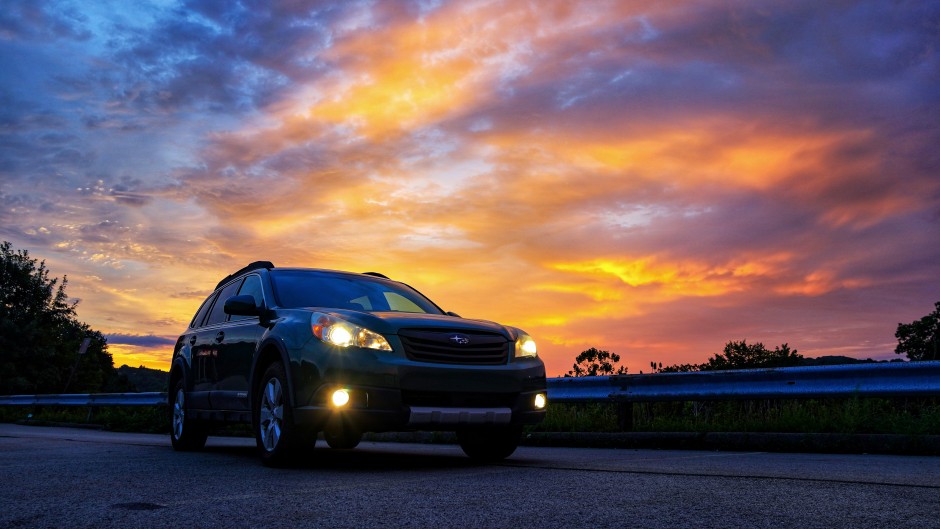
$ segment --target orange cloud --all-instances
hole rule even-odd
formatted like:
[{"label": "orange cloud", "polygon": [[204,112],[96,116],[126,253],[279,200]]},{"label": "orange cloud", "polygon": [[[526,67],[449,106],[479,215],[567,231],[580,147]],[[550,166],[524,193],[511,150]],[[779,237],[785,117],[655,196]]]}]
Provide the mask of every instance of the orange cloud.
[{"label": "orange cloud", "polygon": [[[464,111],[492,94],[493,77],[499,75],[499,63],[512,60],[514,52],[498,34],[499,30],[519,17],[511,13],[494,19],[485,9],[449,6],[423,19],[407,21],[372,31],[363,31],[342,35],[324,58],[343,68],[324,83],[299,89],[292,108],[281,105],[280,113],[290,115],[291,128],[301,129],[312,122],[347,127],[359,135],[373,140],[391,133],[399,134]],[[311,104],[304,104],[308,98],[315,99]]]},{"label": "orange cloud", "polygon": [[173,351],[173,346],[146,347],[121,344],[112,344],[108,343],[108,351],[112,356],[115,367],[126,365],[133,367],[143,366],[153,369],[168,370],[169,366],[169,361]]},{"label": "orange cloud", "polygon": [[822,270],[813,272],[795,282],[781,284],[775,287],[775,291],[784,295],[819,296],[840,289],[860,289],[872,285],[872,280],[864,278],[840,278],[833,271]]},{"label": "orange cloud", "polygon": [[[566,135],[526,137],[528,143],[554,154],[556,161],[584,171],[618,174],[642,179],[665,180],[675,185],[694,187],[709,184],[746,187],[758,190],[767,190],[793,179],[797,175],[816,174],[831,161],[831,152],[844,145],[856,143],[859,138],[871,138],[870,133],[852,131],[784,130],[744,123],[737,120],[706,118],[671,124],[667,127],[652,125],[633,137],[621,138],[579,138]],[[515,141],[507,139],[498,143],[503,144]],[[836,168],[841,174],[846,168]]]},{"label": "orange cloud", "polygon": [[628,287],[654,287],[661,297],[688,296],[717,296],[748,290],[754,277],[768,277],[781,269],[789,258],[785,253],[775,256],[753,260],[738,260],[718,266],[701,261],[663,261],[649,257],[632,260],[593,259],[588,261],[565,263],[558,263],[551,265],[557,270],[595,277],[614,276]]},{"label": "orange cloud", "polygon": [[[56,272],[69,275],[81,316],[102,331],[170,336],[180,332],[217,279],[253,260],[270,259],[277,264],[381,272],[414,285],[449,310],[520,326],[537,336],[551,365],[562,366],[587,346],[623,348],[634,362],[645,354],[705,355],[702,334],[719,350],[724,334],[814,329],[809,310],[848,291],[873,299],[917,297],[893,289],[921,292],[935,273],[936,128],[913,94],[930,93],[922,74],[933,65],[911,42],[931,43],[910,21],[926,18],[914,11],[886,19],[868,4],[848,9],[855,16],[896,25],[889,39],[902,49],[853,46],[852,24],[818,24],[843,11],[821,3],[754,9],[743,3],[558,2],[441,2],[411,12],[394,3],[345,4],[321,13],[298,8],[272,11],[270,21],[223,8],[205,15],[221,26],[238,19],[250,34],[196,39],[179,33],[178,11],[132,51],[125,69],[142,68],[111,105],[121,116],[93,104],[108,96],[72,97],[62,116],[90,116],[75,129],[54,130],[30,114],[18,116],[27,136],[11,137],[11,164],[22,171],[3,181],[2,230],[49,253]],[[116,343],[115,356],[151,358],[170,354]],[[204,66],[216,66],[219,78],[178,58],[177,49],[193,50]],[[88,65],[111,64],[75,41],[71,41]],[[151,73],[158,68],[177,82],[161,84]],[[118,75],[110,70],[85,72],[89,79]],[[31,107],[11,98],[11,115]],[[148,95],[139,85],[152,84],[167,92]],[[762,312],[791,303],[782,314]],[[673,328],[676,313],[683,313],[683,326]],[[837,54],[826,46],[841,41]]]}]

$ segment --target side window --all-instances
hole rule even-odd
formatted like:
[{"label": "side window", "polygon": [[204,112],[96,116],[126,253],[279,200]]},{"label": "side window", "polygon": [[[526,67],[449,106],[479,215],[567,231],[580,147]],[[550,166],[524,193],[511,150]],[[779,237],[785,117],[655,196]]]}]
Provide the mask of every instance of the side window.
[{"label": "side window", "polygon": [[214,295],[214,292],[212,296],[211,294],[202,304],[190,324],[190,328],[194,328],[199,327],[204,319],[206,314],[211,306]]},{"label": "side window", "polygon": [[222,289],[215,301],[205,325],[210,325],[223,322],[226,320],[227,316],[224,312],[224,301],[235,295],[242,281],[235,281]]},{"label": "side window", "polygon": [[[245,279],[241,287],[238,292],[238,295],[251,295],[255,300],[255,306],[264,306],[264,300],[262,287],[260,277],[256,275],[248,275]],[[240,320],[253,318],[257,319],[257,316],[244,316],[232,315],[229,320]]]}]

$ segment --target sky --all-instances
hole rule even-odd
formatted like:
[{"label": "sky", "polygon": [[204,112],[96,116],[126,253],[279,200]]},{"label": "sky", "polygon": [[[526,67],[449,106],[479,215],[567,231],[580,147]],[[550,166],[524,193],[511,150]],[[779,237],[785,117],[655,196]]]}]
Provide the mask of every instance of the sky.
[{"label": "sky", "polygon": [[930,313],[940,296],[940,3],[921,1],[434,1],[337,2],[153,0],[5,0],[0,15],[0,238],[46,262],[53,276],[65,276],[80,319],[106,335],[116,364],[168,369],[173,343],[220,278],[254,260],[271,260],[277,265],[380,272],[416,287],[446,310],[523,328],[535,338],[550,377],[566,372],[579,352],[592,347],[619,354],[631,373],[649,372],[650,363],[702,363],[733,340],[788,345],[808,357],[895,358],[895,328]]}]

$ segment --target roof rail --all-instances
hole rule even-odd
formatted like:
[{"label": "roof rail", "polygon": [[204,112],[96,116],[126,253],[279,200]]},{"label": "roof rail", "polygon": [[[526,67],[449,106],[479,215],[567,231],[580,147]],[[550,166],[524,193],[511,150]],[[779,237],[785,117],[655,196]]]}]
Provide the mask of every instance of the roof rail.
[{"label": "roof rail", "polygon": [[269,261],[255,261],[233,273],[227,276],[218,283],[216,287],[216,290],[232,279],[244,273],[262,268],[267,269],[271,269],[275,267],[273,263]]}]

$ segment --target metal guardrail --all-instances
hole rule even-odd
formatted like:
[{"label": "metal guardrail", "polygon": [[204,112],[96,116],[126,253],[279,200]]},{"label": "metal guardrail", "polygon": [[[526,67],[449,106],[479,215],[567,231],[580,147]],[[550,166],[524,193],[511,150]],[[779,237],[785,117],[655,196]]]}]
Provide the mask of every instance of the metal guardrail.
[{"label": "metal guardrail", "polygon": [[[549,402],[569,403],[610,401],[621,402],[699,400],[732,400],[798,398],[940,396],[940,361],[926,361],[765,369],[563,378],[548,378],[547,384]],[[0,406],[154,406],[167,404],[167,393],[148,392],[144,393],[128,393],[0,396]]]},{"label": "metal guardrail", "polygon": [[940,396],[940,361],[857,364],[784,368],[629,375],[548,379],[549,402],[585,402],[612,401],[624,402],[700,400],[730,400],[800,398]]},{"label": "metal guardrail", "polygon": [[160,392],[144,392],[142,393],[113,393],[91,394],[74,394],[22,395],[0,396],[0,406],[68,406],[83,407],[112,406],[150,406],[167,405],[167,394]]}]

